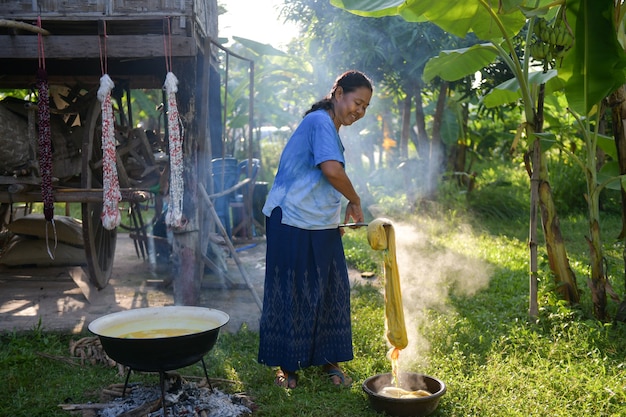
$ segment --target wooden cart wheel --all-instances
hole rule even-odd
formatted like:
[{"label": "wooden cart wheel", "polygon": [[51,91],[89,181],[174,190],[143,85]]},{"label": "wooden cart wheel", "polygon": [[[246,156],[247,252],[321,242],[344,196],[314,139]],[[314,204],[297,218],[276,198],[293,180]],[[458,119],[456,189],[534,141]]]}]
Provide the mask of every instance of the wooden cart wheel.
[{"label": "wooden cart wheel", "polygon": [[[103,207],[102,202],[87,202],[81,203],[83,236],[87,261],[87,266],[90,280],[97,288],[102,289],[107,285],[111,275],[116,246],[117,229],[108,230],[102,226],[101,215]],[[101,112],[100,103],[96,98],[90,106],[85,123],[85,132],[82,145],[82,162],[81,187],[85,189],[96,188],[102,188],[102,147]]]}]

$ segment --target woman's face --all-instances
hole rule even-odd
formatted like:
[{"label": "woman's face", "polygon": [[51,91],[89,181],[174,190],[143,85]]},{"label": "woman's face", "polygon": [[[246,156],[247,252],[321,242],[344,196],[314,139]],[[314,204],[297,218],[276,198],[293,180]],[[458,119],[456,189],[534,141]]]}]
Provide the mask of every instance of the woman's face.
[{"label": "woman's face", "polygon": [[334,115],[334,122],[337,129],[343,125],[348,126],[352,124],[364,116],[371,100],[372,92],[368,87],[360,87],[357,89],[345,94],[342,88],[338,87],[335,92]]}]

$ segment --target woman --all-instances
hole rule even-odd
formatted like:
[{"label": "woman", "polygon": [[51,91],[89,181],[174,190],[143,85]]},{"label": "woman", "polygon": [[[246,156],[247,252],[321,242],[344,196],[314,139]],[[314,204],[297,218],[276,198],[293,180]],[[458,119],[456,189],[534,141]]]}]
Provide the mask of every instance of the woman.
[{"label": "woman", "polygon": [[337,78],[329,94],[310,108],[283,150],[275,179],[263,209],[266,218],[267,252],[263,310],[260,323],[260,343],[258,359],[260,363],[279,367],[274,383],[285,388],[295,388],[297,384],[297,370],[312,366],[321,366],[335,385],[350,385],[351,381],[338,364],[353,359],[350,313],[350,288],[342,242],[343,229],[339,228],[342,194],[348,201],[343,222],[364,222],[360,199],[345,171],[344,147],[338,134],[340,127],[350,125],[364,116],[373,92],[372,83],[366,75],[355,70],[346,72]]}]

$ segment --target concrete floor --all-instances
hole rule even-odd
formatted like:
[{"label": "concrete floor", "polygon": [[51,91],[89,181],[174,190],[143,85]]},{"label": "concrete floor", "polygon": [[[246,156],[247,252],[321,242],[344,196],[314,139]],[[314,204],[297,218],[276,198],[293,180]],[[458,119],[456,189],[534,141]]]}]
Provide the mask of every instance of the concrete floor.
[{"label": "concrete floor", "polygon": [[[0,267],[0,332],[33,329],[40,326],[45,330],[56,330],[78,333],[86,331],[89,323],[99,317],[113,312],[135,308],[174,305],[172,287],[162,284],[169,279],[170,267],[159,266],[137,256],[133,243],[126,233],[119,233],[117,243],[112,276],[107,287],[99,291],[91,289],[79,279],[75,281],[72,276],[78,276],[81,268],[14,268]],[[226,279],[219,279],[210,273],[204,276],[200,297],[200,306],[222,310],[230,315],[230,322],[224,327],[224,331],[235,332],[245,323],[251,330],[258,330],[260,310],[236,262],[230,256],[227,260],[228,270]],[[265,241],[260,239],[252,243],[248,242],[235,246],[239,248],[238,254],[248,279],[262,301],[265,264]]]}]

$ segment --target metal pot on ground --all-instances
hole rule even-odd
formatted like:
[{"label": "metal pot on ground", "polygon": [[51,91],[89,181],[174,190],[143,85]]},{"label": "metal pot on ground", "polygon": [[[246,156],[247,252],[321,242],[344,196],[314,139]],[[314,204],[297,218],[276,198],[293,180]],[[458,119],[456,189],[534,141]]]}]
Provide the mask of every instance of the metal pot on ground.
[{"label": "metal pot on ground", "polygon": [[432,414],[438,406],[440,399],[445,393],[447,388],[444,382],[436,378],[426,375],[407,372],[399,375],[400,387],[408,391],[427,390],[432,394],[424,397],[410,398],[396,398],[379,393],[384,387],[388,387],[393,385],[392,373],[381,374],[375,375],[366,379],[362,385],[362,389],[368,396],[371,408],[379,412],[383,412],[390,416],[405,417],[423,417]]}]

